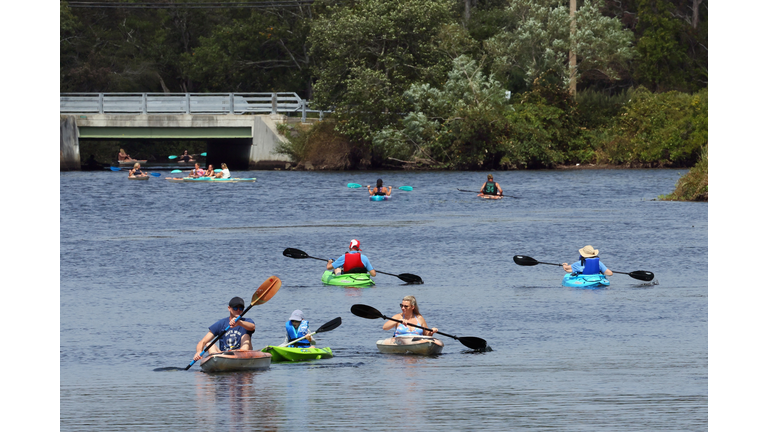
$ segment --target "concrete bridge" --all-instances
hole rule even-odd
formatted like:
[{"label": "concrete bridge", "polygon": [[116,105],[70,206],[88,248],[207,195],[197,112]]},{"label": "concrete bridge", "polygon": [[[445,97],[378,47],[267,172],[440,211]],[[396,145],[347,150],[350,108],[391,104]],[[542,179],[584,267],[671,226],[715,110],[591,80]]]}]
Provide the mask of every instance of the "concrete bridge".
[{"label": "concrete bridge", "polygon": [[249,170],[284,165],[290,158],[275,153],[276,146],[284,139],[277,131],[277,124],[286,122],[287,115],[300,113],[302,122],[307,122],[307,113],[318,112],[321,120],[323,112],[307,109],[307,102],[293,93],[165,94],[160,93],[65,93],[60,95],[60,123],[61,129],[60,170],[79,170],[81,162],[79,151],[80,140],[99,139],[194,139],[207,141],[208,161],[247,161]]}]

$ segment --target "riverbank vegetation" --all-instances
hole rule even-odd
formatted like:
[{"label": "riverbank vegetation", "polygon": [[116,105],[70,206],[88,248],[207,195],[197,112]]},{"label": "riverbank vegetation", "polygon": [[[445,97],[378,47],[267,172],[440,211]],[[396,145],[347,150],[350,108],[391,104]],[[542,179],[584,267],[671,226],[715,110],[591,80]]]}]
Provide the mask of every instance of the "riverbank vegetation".
[{"label": "riverbank vegetation", "polygon": [[254,1],[247,7],[224,1],[214,8],[97,8],[60,2],[60,87],[62,92],[249,92],[292,91],[309,100],[311,108],[334,111],[326,120],[313,126],[297,125],[282,129],[288,140],[279,150],[304,166],[331,169],[385,168],[432,169],[534,169],[580,164],[605,164],[628,167],[690,167],[707,157],[708,4],[707,0],[580,0],[573,19],[566,0],[319,0],[311,4],[283,5]]}]

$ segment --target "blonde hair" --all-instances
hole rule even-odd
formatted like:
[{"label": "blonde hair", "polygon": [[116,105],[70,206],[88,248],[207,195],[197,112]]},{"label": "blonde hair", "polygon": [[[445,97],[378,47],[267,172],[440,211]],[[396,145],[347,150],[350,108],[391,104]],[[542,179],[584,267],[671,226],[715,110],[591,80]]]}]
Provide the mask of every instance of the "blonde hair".
[{"label": "blonde hair", "polygon": [[225,164],[227,163],[221,163],[222,169],[228,169],[227,165]]},{"label": "blonde hair", "polygon": [[419,311],[418,305],[415,297],[411,295],[408,295],[403,298],[403,301],[407,301],[410,302],[410,303],[413,308],[413,315],[415,316],[419,316],[421,315]]},{"label": "blonde hair", "polygon": [[126,154],[124,150],[124,149],[121,148],[119,152],[121,154]]},{"label": "blonde hair", "polygon": [[135,163],[133,167],[134,169],[134,170],[139,168],[140,166],[141,165],[137,162],[138,163]]}]

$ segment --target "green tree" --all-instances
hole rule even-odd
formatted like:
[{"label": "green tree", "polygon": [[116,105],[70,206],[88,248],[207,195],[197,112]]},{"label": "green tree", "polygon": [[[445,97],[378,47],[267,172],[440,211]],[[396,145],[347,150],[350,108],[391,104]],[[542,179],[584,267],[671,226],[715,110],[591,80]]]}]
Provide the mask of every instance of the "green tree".
[{"label": "green tree", "polygon": [[494,69],[498,75],[519,71],[525,74],[525,79],[529,86],[545,71],[554,71],[566,86],[570,78],[568,62],[569,51],[574,51],[578,60],[576,73],[577,79],[586,72],[597,72],[609,79],[618,79],[618,71],[633,57],[632,32],[624,28],[618,19],[604,16],[600,13],[601,0],[585,0],[575,15],[576,31],[571,35],[571,21],[568,2],[563,0],[518,0],[511,3],[506,12],[510,20],[505,30],[485,42],[486,49],[494,58]]},{"label": "green tree", "polygon": [[[351,5],[330,7],[326,13],[313,21],[309,39],[311,47],[310,54],[316,62],[314,72],[317,79],[314,88],[314,103],[321,108],[334,108],[338,120],[337,129],[346,135],[357,145],[368,146],[375,132],[397,121],[405,110],[406,104],[402,94],[413,82],[437,83],[444,77],[448,64],[443,53],[437,49],[440,29],[451,21],[450,12],[453,2],[449,0],[362,0]],[[372,156],[375,163],[384,155],[374,152]]]},{"label": "green tree", "polygon": [[662,91],[672,89],[686,89],[691,70],[685,45],[681,41],[682,31],[682,22],[672,17],[673,5],[666,0],[638,0],[638,23],[637,30],[639,37],[637,44],[638,57],[635,66],[635,80],[655,91]]}]

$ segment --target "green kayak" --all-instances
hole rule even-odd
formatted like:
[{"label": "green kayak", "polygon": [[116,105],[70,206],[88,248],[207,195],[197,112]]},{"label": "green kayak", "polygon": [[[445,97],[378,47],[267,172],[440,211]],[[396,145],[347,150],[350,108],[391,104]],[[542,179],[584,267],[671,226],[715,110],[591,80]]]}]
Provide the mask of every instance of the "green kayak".
[{"label": "green kayak", "polygon": [[334,356],[330,347],[322,348],[317,348],[313,347],[307,348],[297,348],[273,346],[267,346],[260,351],[272,354],[272,362],[289,361],[303,361],[330,358]]},{"label": "green kayak", "polygon": [[365,287],[375,285],[373,280],[368,273],[352,273],[348,274],[334,275],[332,271],[326,270],[323,274],[321,279],[324,284],[349,287]]}]

